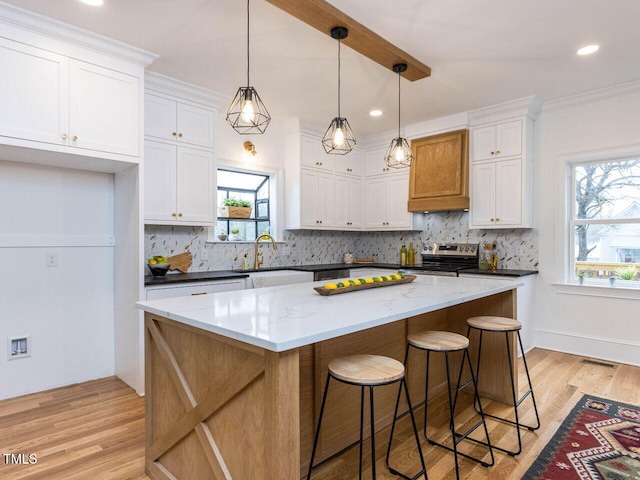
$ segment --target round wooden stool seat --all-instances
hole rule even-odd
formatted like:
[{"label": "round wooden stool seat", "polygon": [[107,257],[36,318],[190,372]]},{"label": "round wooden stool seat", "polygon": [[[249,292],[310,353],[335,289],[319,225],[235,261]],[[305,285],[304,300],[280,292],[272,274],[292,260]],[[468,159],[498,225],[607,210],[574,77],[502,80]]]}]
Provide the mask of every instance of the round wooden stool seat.
[{"label": "round wooden stool seat", "polygon": [[469,339],[462,335],[456,333],[445,331],[424,331],[408,335],[407,340],[413,346],[419,349],[442,352],[448,352],[462,350],[469,346]]},{"label": "round wooden stool seat", "polygon": [[361,355],[354,355],[336,358],[329,363],[328,368],[330,374],[340,380],[351,383],[361,385],[374,385],[396,381],[404,377],[404,365],[400,362],[394,359],[388,357],[376,355],[363,354]]},{"label": "round wooden stool seat", "polygon": [[522,326],[521,322],[511,318],[494,316],[478,316],[467,319],[467,323],[470,327],[487,331],[499,331],[503,332],[520,330]]}]

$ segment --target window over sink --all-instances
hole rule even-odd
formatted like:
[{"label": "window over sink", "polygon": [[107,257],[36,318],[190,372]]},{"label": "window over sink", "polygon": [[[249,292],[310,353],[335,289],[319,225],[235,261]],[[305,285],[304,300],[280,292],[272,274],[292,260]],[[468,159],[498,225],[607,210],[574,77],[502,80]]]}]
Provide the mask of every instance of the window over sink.
[{"label": "window over sink", "polygon": [[259,173],[221,169],[217,169],[217,196],[218,224],[216,230],[216,240],[223,241],[253,241],[260,235],[272,232],[271,211],[271,180],[269,175]]}]

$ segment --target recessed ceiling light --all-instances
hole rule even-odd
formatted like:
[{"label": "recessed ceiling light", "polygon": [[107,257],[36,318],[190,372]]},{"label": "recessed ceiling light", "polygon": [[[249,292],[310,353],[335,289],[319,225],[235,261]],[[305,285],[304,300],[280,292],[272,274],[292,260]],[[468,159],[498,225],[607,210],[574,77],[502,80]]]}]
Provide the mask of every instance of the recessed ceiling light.
[{"label": "recessed ceiling light", "polygon": [[81,2],[91,6],[100,6],[103,4],[103,0],[80,0]]},{"label": "recessed ceiling light", "polygon": [[369,112],[370,116],[375,117],[381,116],[383,112],[380,110],[373,110]]},{"label": "recessed ceiling light", "polygon": [[578,49],[577,54],[582,56],[591,54],[599,50],[599,45],[589,45]]}]

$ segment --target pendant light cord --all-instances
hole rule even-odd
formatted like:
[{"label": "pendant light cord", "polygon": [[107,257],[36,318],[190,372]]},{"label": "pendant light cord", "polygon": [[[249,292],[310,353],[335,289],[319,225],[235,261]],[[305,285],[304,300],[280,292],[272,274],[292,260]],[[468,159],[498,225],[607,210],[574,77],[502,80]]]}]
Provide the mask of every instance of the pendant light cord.
[{"label": "pendant light cord", "polygon": [[338,96],[337,94],[338,102],[338,115],[339,119],[341,117],[340,112],[340,97],[341,83],[340,85],[341,79],[341,59],[340,61],[341,53],[341,41],[342,40],[338,39]]},{"label": "pendant light cord", "polygon": [[401,136],[400,134],[401,116],[401,96],[400,92],[401,86],[401,74],[402,73],[398,72],[398,138],[402,137]]},{"label": "pendant light cord", "polygon": [[249,74],[250,66],[249,51],[250,29],[250,5],[249,7],[250,0],[247,0],[247,87],[251,86],[250,85]]}]

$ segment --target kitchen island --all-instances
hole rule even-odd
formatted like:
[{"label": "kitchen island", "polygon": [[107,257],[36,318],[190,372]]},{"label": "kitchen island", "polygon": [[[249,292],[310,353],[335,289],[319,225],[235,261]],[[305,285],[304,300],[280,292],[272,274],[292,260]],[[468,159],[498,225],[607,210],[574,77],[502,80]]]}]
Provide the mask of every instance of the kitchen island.
[{"label": "kitchen island", "polygon": [[[322,282],[139,302],[145,313],[146,439],[146,474],[153,479],[202,479],[209,478],[300,479],[309,459],[312,438],[329,361],[337,356],[360,353],[380,354],[403,360],[407,333],[427,329],[448,330],[466,334],[466,318],[475,315],[515,316],[517,283],[492,279],[418,276],[415,282],[324,297],[312,290]],[[358,390],[340,384],[331,390],[317,458],[325,457],[352,443],[358,435]],[[483,356],[483,393],[498,399],[508,399],[507,359],[497,347],[484,350],[495,354]],[[389,385],[376,394],[376,431],[390,424],[397,389]],[[414,403],[423,400],[424,358],[411,357],[407,369],[408,381]],[[435,394],[443,390],[444,372],[430,381]]]}]

